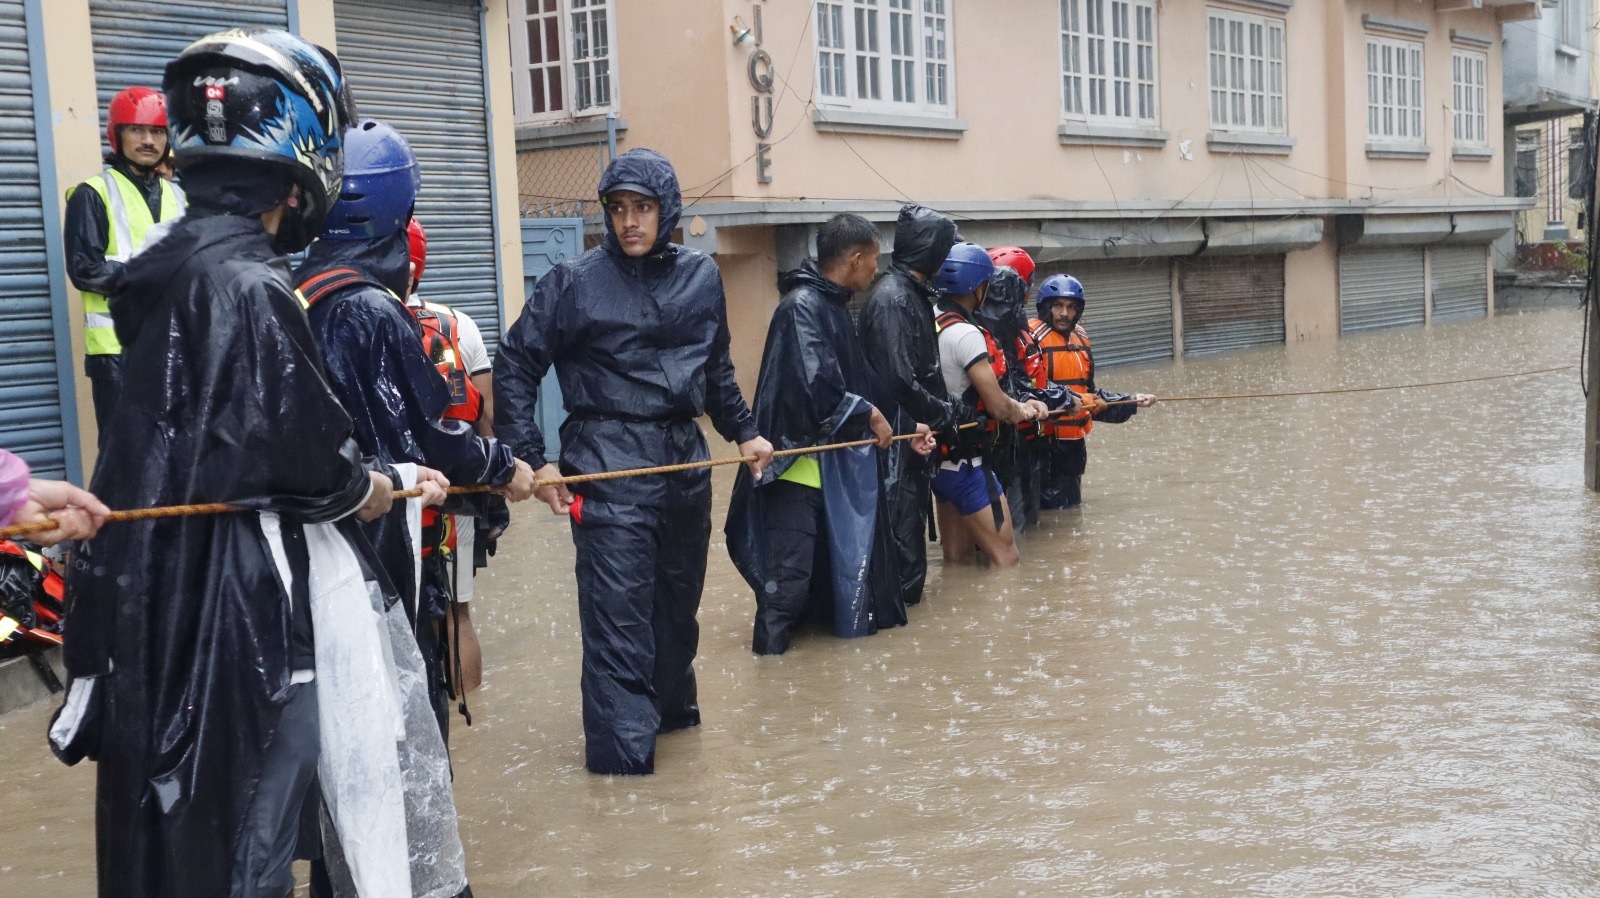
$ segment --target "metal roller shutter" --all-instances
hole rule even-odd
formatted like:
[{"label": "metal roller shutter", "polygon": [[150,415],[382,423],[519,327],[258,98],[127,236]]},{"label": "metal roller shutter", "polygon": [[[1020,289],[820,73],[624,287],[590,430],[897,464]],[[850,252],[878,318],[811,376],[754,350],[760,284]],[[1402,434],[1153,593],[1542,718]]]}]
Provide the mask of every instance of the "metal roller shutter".
[{"label": "metal roller shutter", "polygon": [[1182,310],[1184,355],[1198,355],[1262,345],[1282,344],[1284,340],[1285,265],[1283,255],[1254,257],[1219,257],[1186,259],[1179,262],[1179,279]]},{"label": "metal roller shutter", "polygon": [[1044,263],[1034,277],[1035,285],[1051,274],[1071,274],[1083,283],[1086,299],[1082,323],[1090,338],[1097,368],[1120,364],[1171,359],[1174,355],[1173,318],[1169,261],[1165,257],[1109,261]]},{"label": "metal roller shutter", "polygon": [[1442,246],[1430,249],[1430,268],[1432,304],[1432,321],[1441,322],[1476,319],[1486,317],[1488,303],[1487,246]]},{"label": "metal roller shutter", "polygon": [[0,273],[4,312],[0,317],[0,429],[5,433],[0,445],[25,459],[38,477],[63,478],[67,471],[44,213],[42,205],[35,112],[23,0],[0,0],[0,250],[6,262]]},{"label": "metal roller shutter", "polygon": [[1414,247],[1342,250],[1339,261],[1340,317],[1342,334],[1404,326],[1419,326],[1425,323],[1425,294],[1423,250]]},{"label": "metal roller shutter", "polygon": [[129,86],[161,87],[165,65],[196,39],[228,28],[288,28],[287,0],[228,0],[224,4],[210,0],[90,0],[91,28],[97,91],[102,124],[111,97]]},{"label": "metal roller shutter", "polygon": [[421,294],[467,312],[478,325],[492,354],[501,331],[480,8],[478,0],[338,0],[334,3],[338,55],[350,81],[359,113],[391,124],[406,136],[421,162],[422,186],[415,213],[428,230],[428,259]]}]

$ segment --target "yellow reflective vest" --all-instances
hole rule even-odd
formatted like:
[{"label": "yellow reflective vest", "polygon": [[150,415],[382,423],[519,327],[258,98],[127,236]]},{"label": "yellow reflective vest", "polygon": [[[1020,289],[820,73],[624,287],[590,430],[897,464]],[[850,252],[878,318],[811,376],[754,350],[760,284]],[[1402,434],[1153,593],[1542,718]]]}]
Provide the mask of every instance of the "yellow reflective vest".
[{"label": "yellow reflective vest", "polygon": [[[107,259],[125,262],[144,245],[149,229],[158,221],[151,217],[145,196],[137,184],[116,170],[109,168],[78,186],[87,186],[99,195],[107,211],[108,225]],[[116,337],[106,297],[100,294],[84,291],[82,295],[85,314],[85,342],[87,355],[119,355],[122,347]],[[180,217],[186,209],[186,200],[181,188],[163,179],[159,221],[169,221]]]}]

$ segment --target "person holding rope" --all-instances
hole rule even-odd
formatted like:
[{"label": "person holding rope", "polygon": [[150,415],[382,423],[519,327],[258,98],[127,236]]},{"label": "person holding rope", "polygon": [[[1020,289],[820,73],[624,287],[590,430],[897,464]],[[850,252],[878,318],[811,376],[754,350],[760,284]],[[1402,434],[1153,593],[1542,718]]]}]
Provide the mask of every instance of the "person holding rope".
[{"label": "person holding rope", "polygon": [[936,307],[935,326],[939,351],[940,371],[948,397],[966,413],[962,416],[983,422],[979,428],[940,433],[938,454],[939,466],[932,483],[945,563],[968,563],[979,549],[993,566],[1012,566],[1019,562],[1009,507],[993,465],[986,465],[1000,427],[1044,419],[1051,411],[1042,400],[1030,397],[1019,402],[1006,392],[1004,383],[1009,381],[1006,355],[994,337],[975,320],[975,313],[983,305],[995,267],[986,250],[973,243],[957,243],[933,279],[933,287],[945,294]]},{"label": "person holding rope", "polygon": [[1058,509],[1073,507],[1081,503],[1081,479],[1087,464],[1085,440],[1095,422],[1124,423],[1141,408],[1151,407],[1157,400],[1154,395],[1116,393],[1096,388],[1093,355],[1089,338],[1079,323],[1086,303],[1082,284],[1072,275],[1060,274],[1049,277],[1041,284],[1036,301],[1037,318],[1028,321],[1031,333],[1044,353],[1049,382],[1070,388],[1079,398],[1080,412],[1057,418],[1046,427],[1052,439],[1049,462],[1042,491],[1041,508]]},{"label": "person holding rope", "polygon": [[[606,213],[604,245],[557,265],[538,282],[526,307],[501,344],[495,363],[496,431],[543,480],[571,474],[699,462],[710,456],[696,417],[706,413],[721,436],[735,443],[757,477],[771,458],[772,445],[763,438],[735,380],[721,276],[710,256],[669,242],[683,207],[676,172],[664,155],[636,148],[615,158],[601,177],[598,193]],[[698,611],[709,550],[711,495],[709,470],[697,470],[585,483],[574,491],[561,484],[544,484],[536,493],[556,514],[569,515],[577,557],[576,572],[584,654],[582,681],[586,767],[597,774],[652,774],[657,734],[700,724],[693,663],[698,647]],[[561,427],[560,469],[550,463],[535,415],[541,379],[554,366],[568,415]]]},{"label": "person holding rope", "polygon": [[[755,592],[756,608],[752,649],[757,655],[782,654],[788,649],[794,630],[812,611],[839,636],[852,638],[904,623],[903,617],[881,614],[869,589],[868,571],[873,549],[879,490],[875,451],[866,447],[776,458],[759,480],[742,470],[736,482],[725,529],[730,557]],[[779,278],[783,297],[769,325],[754,409],[759,429],[782,450],[875,436],[880,450],[891,450],[893,432],[884,414],[864,397],[871,391],[868,370],[846,305],[852,294],[868,290],[876,274],[879,244],[877,227],[858,215],[840,214],[821,225],[816,236],[817,256]],[[934,446],[926,425],[917,425],[913,450],[926,455]]]},{"label": "person holding rope", "polygon": [[[451,403],[443,416],[470,423],[480,437],[493,438],[492,363],[477,323],[461,309],[423,299],[417,291],[426,268],[427,234],[419,219],[413,216],[407,227],[410,262],[410,279],[406,305],[423,329],[424,350],[449,386]],[[433,508],[424,512],[423,529],[441,526],[452,600],[445,622],[444,640],[456,662],[452,672],[459,674],[459,683],[452,681],[454,692],[462,698],[480,688],[483,673],[481,649],[471,615],[476,569],[486,567],[498,539],[511,522],[504,497],[487,493],[476,498],[478,515],[452,514],[447,519]]]},{"label": "person holding rope", "polygon": [[[533,494],[533,470],[499,441],[478,437],[469,422],[445,415],[451,406],[451,389],[425,351],[420,326],[400,297],[410,292],[411,262],[408,228],[420,183],[419,164],[404,136],[386,124],[366,118],[347,133],[344,183],[322,233],[295,274],[312,329],[324,354],[331,386],[354,421],[361,449],[385,463],[413,463],[437,469],[458,486],[485,484],[503,488],[508,499],[519,502]],[[417,554],[422,552],[421,583],[403,591],[429,675],[429,683],[442,733],[448,742],[450,693],[464,699],[465,691],[449,684],[454,675],[443,631],[453,600],[443,547],[442,517],[434,515],[420,545],[414,545],[404,508],[372,525],[371,536],[396,584],[413,585]],[[445,508],[470,512],[468,501],[454,498]]]},{"label": "person holding rope", "polygon": [[[1028,327],[1029,316],[1026,304],[1034,262],[1024,249],[1012,246],[993,249],[988,252],[995,265],[984,302],[973,315],[974,321],[987,330],[1006,355],[1007,374],[1003,384],[1010,395],[1038,398],[1053,410],[1061,410],[1076,403],[1075,394],[1065,387],[1049,384],[1043,354]],[[1048,441],[1043,435],[1047,420],[1027,421],[1000,431],[989,459],[1008,499],[1014,530],[1017,534],[1038,523],[1042,478],[1048,459]]]},{"label": "person holding rope", "polygon": [[[295,886],[290,867],[306,821],[317,779],[325,795],[338,795],[335,828],[360,827],[363,838],[346,843],[361,860],[366,894],[409,894],[412,880],[398,754],[415,774],[428,742],[397,716],[406,708],[425,714],[423,699],[395,669],[415,656],[381,615],[390,591],[358,525],[390,509],[398,470],[364,461],[351,422],[324,377],[320,356],[281,259],[315,236],[339,186],[350,101],[334,57],[288,33],[229,31],[202,38],[167,67],[165,82],[178,163],[189,191],[190,210],[128,262],[108,303],[126,359],[123,385],[92,483],[93,491],[119,509],[226,502],[249,511],[124,522],[77,546],[67,580],[67,695],[50,728],[51,747],[63,761],[97,760],[96,835],[99,895],[123,898],[281,898]],[[336,658],[392,659],[351,676]],[[449,792],[448,779],[433,778],[404,796]],[[461,868],[430,843],[440,872]],[[356,614],[350,627],[328,625],[329,614]],[[429,483],[426,499],[441,502],[443,490]],[[378,765],[352,776],[357,758]],[[375,690],[395,701],[371,702]]]},{"label": "person holding rope", "polygon": [[[919,422],[942,432],[956,424],[955,412],[940,377],[933,308],[936,293],[929,283],[956,242],[957,227],[949,217],[913,203],[900,209],[889,270],[876,279],[859,320],[862,345],[873,380],[873,398],[897,433],[906,433]],[[900,608],[920,602],[926,578],[927,526],[932,474],[928,458],[907,445],[885,451],[880,462],[884,498],[879,527],[884,529],[886,547],[875,574],[898,583]]]}]

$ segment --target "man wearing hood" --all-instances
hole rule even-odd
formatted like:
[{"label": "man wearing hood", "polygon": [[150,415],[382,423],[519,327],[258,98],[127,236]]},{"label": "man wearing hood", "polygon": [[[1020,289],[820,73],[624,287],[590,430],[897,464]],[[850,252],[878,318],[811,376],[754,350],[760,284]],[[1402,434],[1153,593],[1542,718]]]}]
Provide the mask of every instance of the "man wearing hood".
[{"label": "man wearing hood", "polygon": [[[874,399],[897,433],[905,433],[921,422],[940,432],[956,425],[955,408],[948,398],[940,371],[933,306],[938,294],[929,284],[956,241],[957,226],[947,216],[910,203],[899,210],[890,269],[876,280],[859,320],[862,347],[873,378]],[[929,460],[907,444],[884,452],[882,478],[884,497],[881,530],[887,538],[884,550],[873,561],[885,569],[879,575],[898,586],[900,611],[920,601],[926,577],[926,528],[933,472]]]},{"label": "man wearing hood", "polygon": [[[866,580],[878,505],[877,465],[871,446],[775,459],[758,481],[742,470],[737,479],[726,526],[730,557],[755,592],[756,610],[752,648],[758,654],[784,654],[798,625],[813,609],[841,637],[863,636],[878,629]],[[840,214],[821,225],[816,236],[817,256],[779,278],[784,295],[769,326],[755,400],[757,427],[782,450],[876,437],[879,449],[891,449],[893,432],[884,414],[867,400],[870,378],[846,304],[853,293],[867,291],[875,276],[879,251],[877,227],[858,215]],[[933,449],[932,439],[917,439],[915,448],[925,454]],[[928,434],[925,424],[913,431]]]},{"label": "man wearing hood", "polygon": [[81,291],[85,314],[85,372],[90,381],[97,426],[102,430],[101,447],[121,381],[121,350],[106,300],[116,276],[130,257],[144,245],[154,224],[179,218],[185,210],[184,192],[157,172],[169,155],[166,103],[162,92],[141,86],[124,89],[113,98],[108,109],[106,169],[68,191],[64,219],[64,244],[67,274],[75,287]]},{"label": "man wearing hood", "polygon": [[[322,724],[321,716],[351,697],[323,656],[347,634],[320,624],[331,593],[366,605],[364,636],[375,646],[388,587],[357,524],[389,510],[396,469],[364,462],[350,419],[331,389],[281,256],[308,244],[338,187],[349,102],[333,57],[287,33],[231,31],[198,40],[168,67],[165,79],[191,210],[127,263],[109,303],[128,366],[91,486],[113,508],[230,502],[239,512],[120,523],[77,547],[68,582],[67,696],[50,729],[51,747],[64,762],[97,759],[96,844],[100,895],[127,898],[280,898],[294,886],[291,864],[302,814],[323,747],[346,734]],[[387,843],[386,881],[411,881],[403,827]],[[369,702],[366,732],[394,733],[393,704]],[[405,818],[398,790],[370,789],[363,794]],[[365,694],[404,687],[398,679],[365,683]],[[392,735],[376,755],[397,756]],[[316,571],[338,568],[337,586]]]},{"label": "man wearing hood", "polygon": [[[636,148],[614,159],[601,178],[598,192],[606,213],[605,244],[557,266],[539,280],[528,303],[500,346],[494,368],[496,433],[545,480],[570,475],[707,461],[710,453],[696,418],[706,413],[719,434],[736,444],[756,476],[771,458],[772,446],[761,435],[735,381],[721,276],[710,256],[669,242],[682,210],[681,192],[671,162],[654,151]],[[697,614],[710,539],[710,472],[700,468],[673,473],[587,482],[570,491],[562,484],[543,484],[535,494],[571,520],[584,654],[582,680],[586,767],[597,774],[653,773],[656,735],[700,723],[693,664],[698,645]],[[540,381],[554,365],[568,415],[562,426],[560,467],[550,463],[535,416]]]},{"label": "man wearing hood", "polygon": [[[322,350],[333,389],[355,422],[356,437],[364,451],[387,463],[415,463],[439,470],[454,484],[502,487],[509,499],[518,502],[532,494],[532,470],[499,441],[478,436],[468,422],[443,416],[451,402],[449,387],[423,349],[421,328],[400,297],[409,293],[411,261],[407,228],[420,184],[419,165],[406,139],[390,126],[368,118],[347,132],[345,181],[324,230],[295,274],[312,329]],[[442,732],[448,733],[447,652],[442,635],[450,600],[443,555],[432,551],[424,565],[421,585],[408,590],[421,546],[412,544],[403,508],[371,526],[371,536],[411,610]]]}]

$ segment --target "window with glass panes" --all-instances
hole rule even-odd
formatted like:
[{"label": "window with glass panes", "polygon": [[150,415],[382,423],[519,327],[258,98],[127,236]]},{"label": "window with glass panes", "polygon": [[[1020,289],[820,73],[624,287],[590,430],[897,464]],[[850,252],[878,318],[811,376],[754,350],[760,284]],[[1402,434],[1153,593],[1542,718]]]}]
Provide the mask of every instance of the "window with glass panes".
[{"label": "window with glass panes", "polygon": [[1211,127],[1218,130],[1239,130],[1283,134],[1286,130],[1285,65],[1285,27],[1283,19],[1212,10],[1208,14],[1208,70]]},{"label": "window with glass panes", "polygon": [[1368,139],[1421,144],[1424,140],[1422,44],[1418,43],[1369,36],[1366,41],[1367,61]]},{"label": "window with glass panes", "polygon": [[953,115],[952,50],[950,35],[951,0],[818,0],[815,4],[815,39],[817,58],[817,89],[820,105],[853,109],[944,115]]},{"label": "window with glass panes", "polygon": [[1487,59],[1486,54],[1456,49],[1452,54],[1452,104],[1453,140],[1455,144],[1481,146],[1487,145],[1486,77]]},{"label": "window with glass panes", "polygon": [[1156,0],[1060,0],[1061,21],[1063,108],[1067,118],[1153,124],[1156,120]]},{"label": "window with glass panes", "polygon": [[514,108],[516,120],[521,123],[547,122],[606,111],[615,106],[612,0],[507,0],[513,63]]}]

